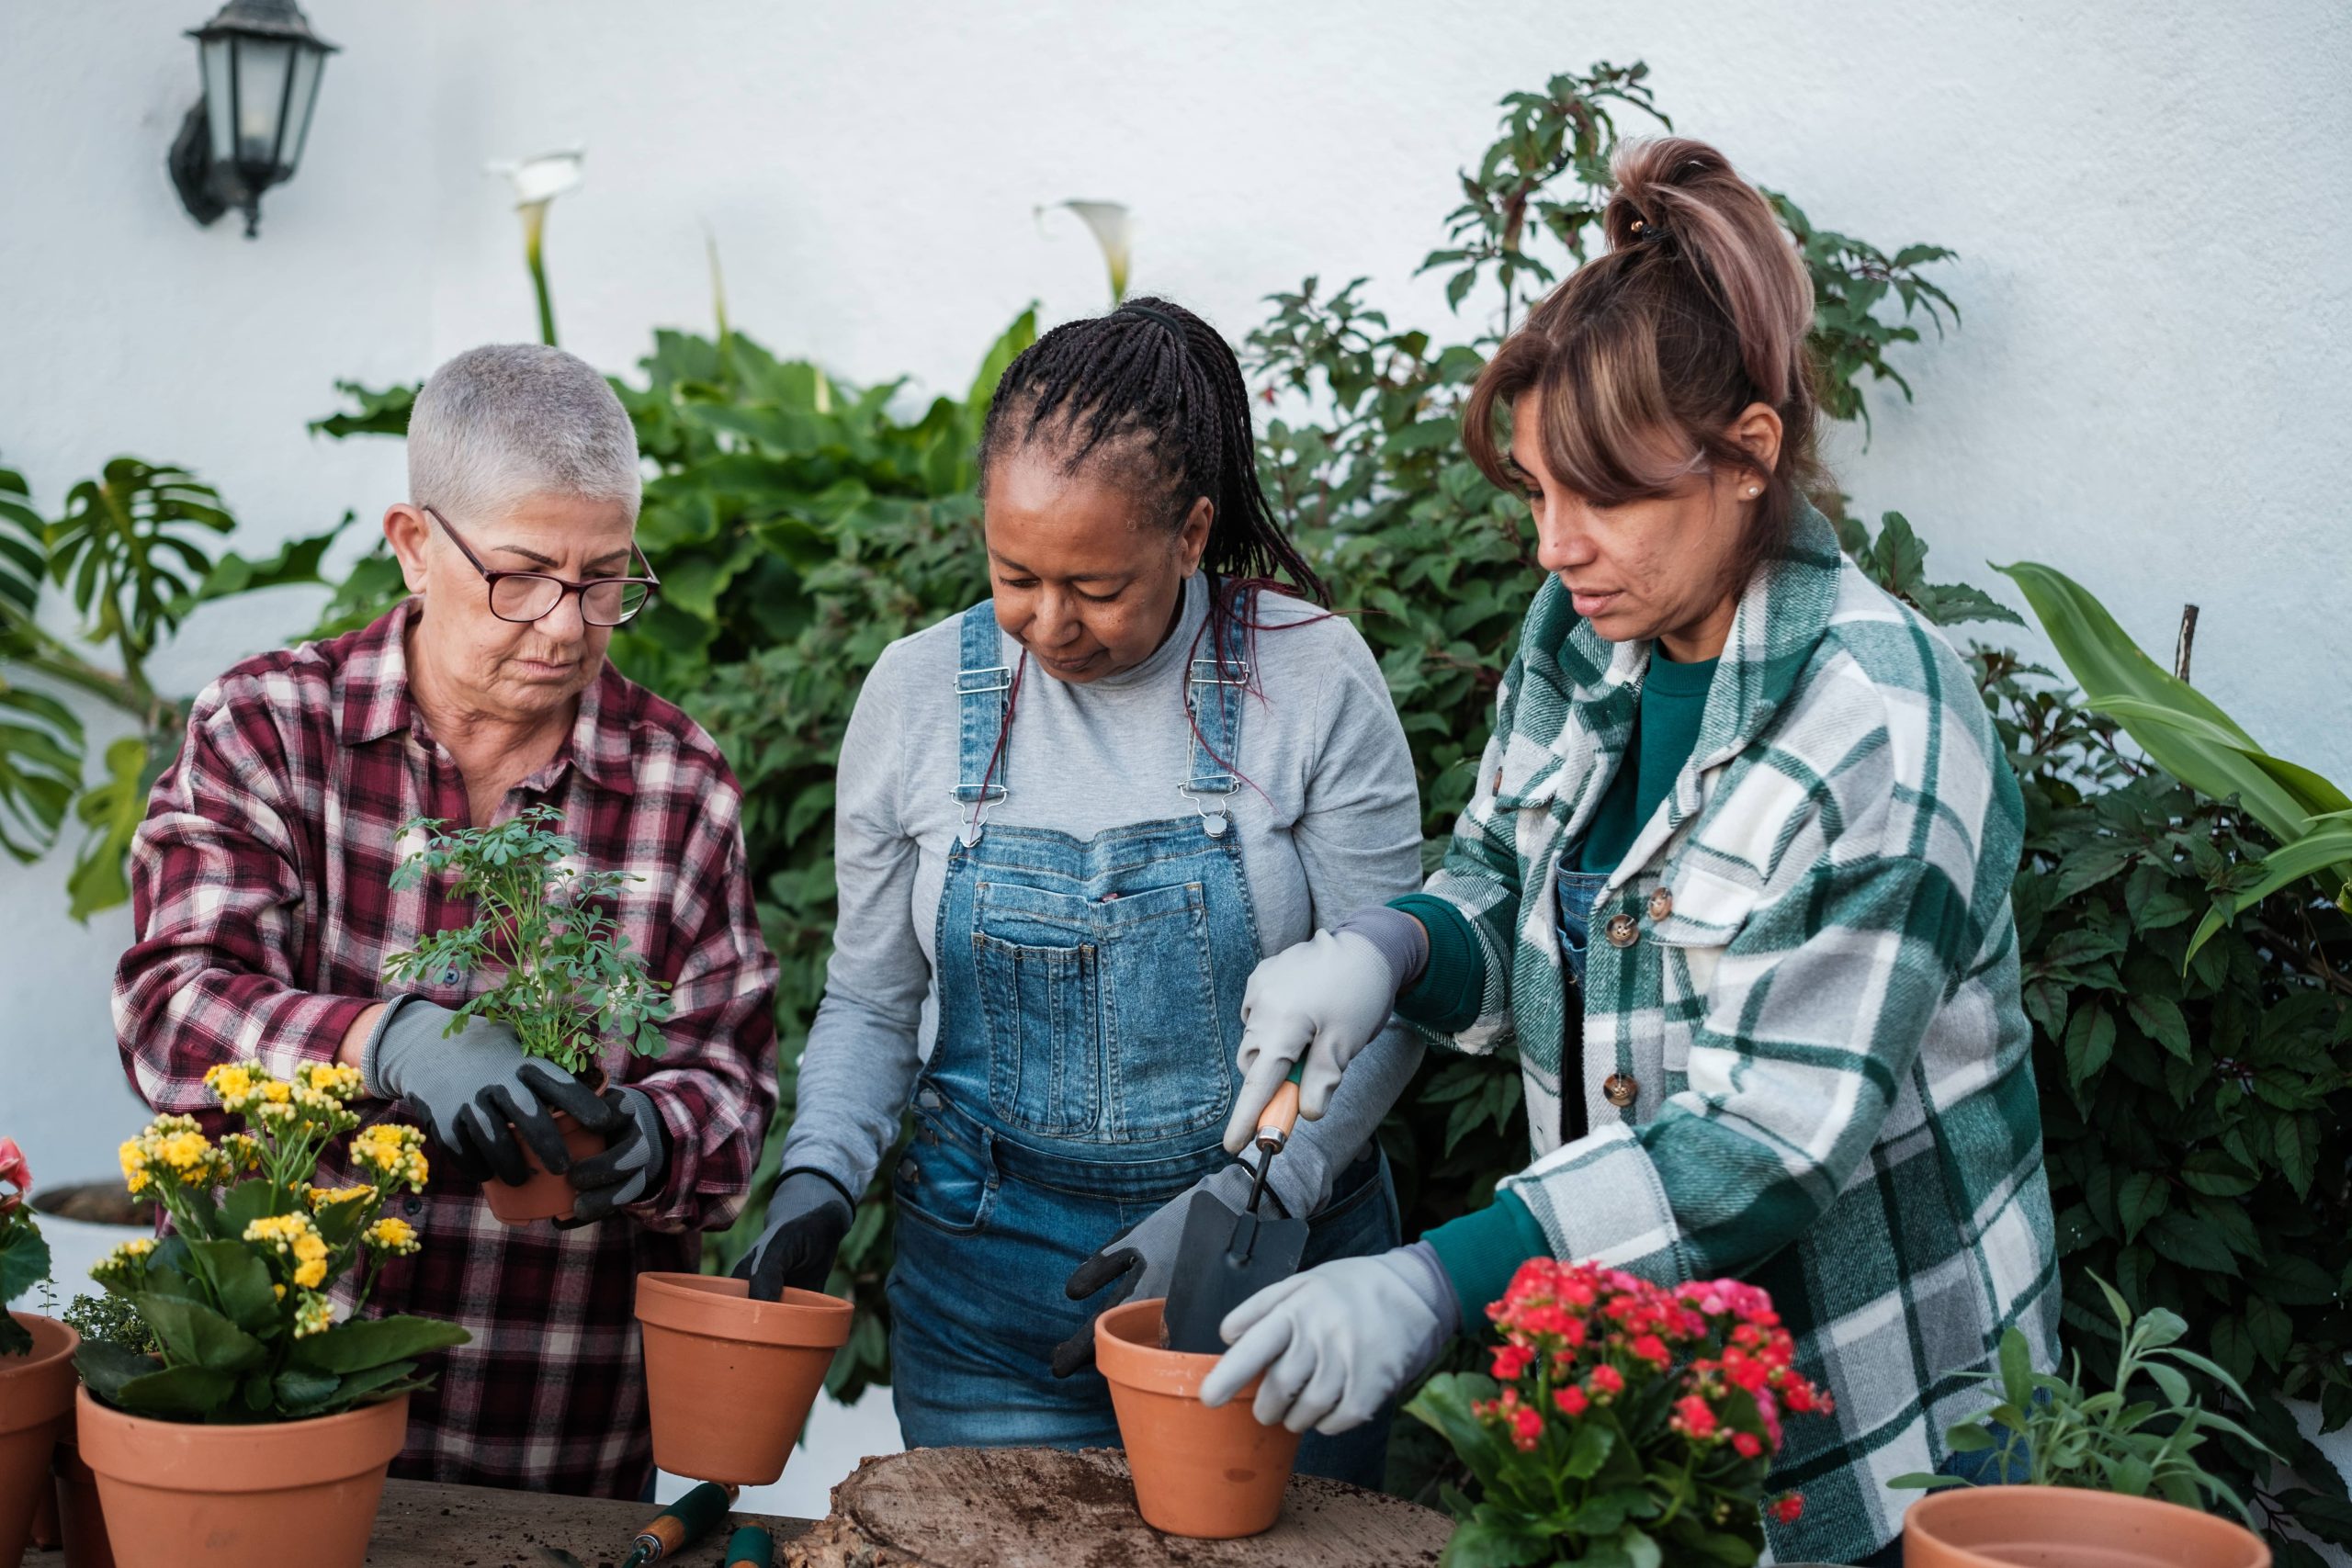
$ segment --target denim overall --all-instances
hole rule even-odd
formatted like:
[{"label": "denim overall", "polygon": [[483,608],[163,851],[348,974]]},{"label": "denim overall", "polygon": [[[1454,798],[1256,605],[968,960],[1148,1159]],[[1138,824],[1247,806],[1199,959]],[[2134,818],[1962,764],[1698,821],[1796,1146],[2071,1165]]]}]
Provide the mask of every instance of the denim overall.
[{"label": "denim overall", "polygon": [[[1059,1380],[1048,1369],[1053,1347],[1080,1330],[1108,1298],[1069,1301],[1065,1280],[1089,1255],[1229,1160],[1219,1145],[1239,1077],[1234,1067],[1244,986],[1261,952],[1237,839],[1228,816],[1245,692],[1240,628],[1230,630],[1224,660],[1193,659],[1185,689],[1193,733],[1182,813],[1078,839],[1056,829],[989,825],[988,811],[1005,798],[1012,675],[1001,662],[994,610],[984,601],[962,617],[959,788],[966,824],[950,851],[937,924],[937,1040],[913,1096],[914,1141],[894,1174],[896,1264],[888,1281],[895,1406],[907,1446],[1119,1446],[1107,1385],[1093,1369]],[[1397,1242],[1396,1201],[1376,1145],[1335,1181],[1331,1201],[1313,1220],[1304,1264],[1384,1251]],[[1309,1433],[1299,1450],[1299,1471],[1379,1486],[1389,1424],[1384,1418],[1332,1438]]]}]

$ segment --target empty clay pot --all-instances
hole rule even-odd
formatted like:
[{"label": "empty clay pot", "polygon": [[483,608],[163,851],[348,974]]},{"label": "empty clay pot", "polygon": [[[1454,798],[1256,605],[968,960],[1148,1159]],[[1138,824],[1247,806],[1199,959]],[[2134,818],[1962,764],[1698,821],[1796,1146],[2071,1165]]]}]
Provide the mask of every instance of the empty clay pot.
[{"label": "empty clay pot", "polygon": [[[525,1159],[534,1174],[520,1185],[509,1185],[493,1175],[484,1184],[485,1195],[494,1216],[503,1223],[514,1225],[571,1217],[577,1193],[568,1176],[548,1172],[527,1143],[522,1144]],[[582,1126],[565,1112],[556,1111],[553,1117],[562,1133],[564,1145],[574,1164],[603,1152],[606,1145],[603,1136]]]},{"label": "empty clay pot", "polygon": [[695,1479],[748,1485],[773,1483],[780,1477],[836,1350],[849,1338],[854,1310],[850,1303],[812,1292],[787,1288],[781,1302],[753,1301],[743,1280],[680,1273],[650,1272],[638,1275],[635,1312],[642,1329],[654,1452],[660,1469]]},{"label": "empty clay pot", "polygon": [[1142,1518],[1169,1534],[1204,1539],[1243,1538],[1270,1529],[1280,1514],[1301,1435],[1259,1423],[1251,1414],[1254,1381],[1221,1408],[1202,1405],[1198,1391],[1218,1357],[1162,1349],[1161,1297],[1120,1304],[1102,1313],[1096,1321],[1096,1361],[1110,1388]]},{"label": "empty clay pot", "polygon": [[15,1564],[26,1548],[39,1503],[51,1489],[51,1467],[53,1446],[68,1424],[77,1381],[72,1359],[79,1342],[78,1334],[60,1321],[35,1314],[10,1314],[16,1322],[32,1334],[34,1345],[25,1356],[0,1356],[0,1563]]},{"label": "empty clay pot", "polygon": [[81,1459],[71,1431],[56,1446],[54,1465],[65,1568],[115,1568],[95,1473]]},{"label": "empty clay pot", "polygon": [[2272,1555],[2262,1539],[2235,1522],[2162,1501],[2073,1488],[2006,1485],[1951,1489],[1931,1494],[1913,1505],[1904,1517],[1905,1568],[2269,1568]]},{"label": "empty clay pot", "polygon": [[82,1461],[95,1472],[114,1559],[123,1568],[248,1568],[258,1563],[308,1568],[363,1568],[388,1466],[403,1444],[409,1396],[322,1418],[263,1425],[205,1425],[136,1417],[98,1404],[85,1389],[77,1398],[77,1441]]}]

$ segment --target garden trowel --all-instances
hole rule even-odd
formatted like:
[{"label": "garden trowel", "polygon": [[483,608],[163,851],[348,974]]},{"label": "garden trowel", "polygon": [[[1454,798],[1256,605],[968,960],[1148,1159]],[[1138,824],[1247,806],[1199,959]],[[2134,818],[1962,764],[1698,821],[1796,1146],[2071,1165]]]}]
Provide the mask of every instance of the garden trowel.
[{"label": "garden trowel", "polygon": [[1167,1348],[1182,1353],[1220,1354],[1227,1348],[1217,1327],[1227,1314],[1256,1292],[1295,1273],[1309,1235],[1305,1218],[1261,1218],[1259,1210],[1272,1160],[1286,1146],[1298,1116],[1300,1065],[1294,1065],[1288,1080],[1279,1087],[1260,1117],[1255,1141],[1261,1157],[1245,1210],[1238,1214],[1223,1199],[1207,1190],[1194,1194],[1188,1211],[1163,1316]]}]

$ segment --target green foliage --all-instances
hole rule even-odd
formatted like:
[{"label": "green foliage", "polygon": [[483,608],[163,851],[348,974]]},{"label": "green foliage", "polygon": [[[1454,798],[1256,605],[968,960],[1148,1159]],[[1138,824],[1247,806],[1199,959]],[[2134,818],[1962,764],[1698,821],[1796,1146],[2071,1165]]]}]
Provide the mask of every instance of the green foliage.
[{"label": "green foliage", "polygon": [[[224,1110],[244,1124],[214,1144],[189,1115],[162,1115],[123,1147],[123,1167],[132,1192],[153,1191],[172,1221],[168,1236],[125,1241],[92,1269],[92,1276],[120,1306],[102,1314],[110,1331],[85,1340],[75,1364],[93,1395],[134,1416],[212,1423],[275,1423],[332,1415],[428,1386],[419,1358],[469,1338],[458,1325],[413,1316],[359,1316],[386,1258],[415,1253],[422,1243],[408,1222],[380,1213],[395,1190],[422,1190],[427,1173],[417,1129],[383,1122],[357,1131],[349,1146],[359,1184],[335,1189],[313,1187],[320,1154],[359,1123],[347,1102],[361,1090],[356,1068],[307,1063],[284,1081],[249,1062],[213,1067],[205,1081]],[[358,1270],[352,1316],[337,1323],[327,1295],[339,1277]]]},{"label": "green foliage", "polygon": [[455,876],[453,897],[474,903],[474,919],[465,926],[430,933],[415,948],[390,955],[383,970],[387,982],[431,987],[447,972],[472,976],[496,972],[497,983],[470,996],[450,1020],[450,1033],[476,1016],[511,1027],[524,1053],[582,1076],[598,1064],[602,1041],[616,1041],[637,1055],[658,1057],[665,1046],[659,1026],[672,1012],[666,983],[653,979],[609,909],[634,874],[582,866],[577,842],[560,831],[561,813],[540,805],[493,826],[448,830],[443,822],[422,818],[403,825],[402,835],[422,834],[425,842],[400,863],[390,881],[396,890],[415,889],[438,877]]},{"label": "green foliage", "polygon": [[139,1355],[153,1356],[160,1353],[162,1346],[128,1298],[109,1293],[77,1295],[62,1314],[62,1321],[74,1329],[85,1343],[111,1345]]},{"label": "green foliage", "polygon": [[[2113,1288],[2092,1274],[2115,1320],[2118,1347],[2111,1385],[2091,1393],[2077,1353],[2070,1378],[2033,1371],[2024,1333],[2012,1325],[2003,1335],[1996,1369],[1981,1379],[1995,1402],[1983,1415],[1951,1427],[1948,1439],[1954,1452],[1991,1454],[1992,1472],[2001,1483],[2076,1487],[2161,1499],[2195,1509],[2221,1501],[2251,1523],[2247,1505],[2225,1482],[2202,1468],[2195,1454],[2211,1435],[2228,1434],[2265,1455],[2270,1450],[2236,1423],[2206,1409],[2192,1393],[2188,1373],[2200,1374],[2243,1406],[2246,1394],[2224,1368],[2179,1344],[2188,1327],[2182,1317],[2161,1307],[2136,1315]],[[1929,1489],[1968,1484],[1958,1477],[1913,1472],[1889,1481],[1894,1488]],[[2132,1387],[2143,1372],[2160,1397],[2135,1400]]]}]

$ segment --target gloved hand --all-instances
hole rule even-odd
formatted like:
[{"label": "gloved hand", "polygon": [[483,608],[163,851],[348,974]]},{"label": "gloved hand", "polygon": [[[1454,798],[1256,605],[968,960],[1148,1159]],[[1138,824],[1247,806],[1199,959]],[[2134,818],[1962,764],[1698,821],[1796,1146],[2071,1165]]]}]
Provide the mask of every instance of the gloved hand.
[{"label": "gloved hand", "polygon": [[[1321,1117],[1347,1064],[1388,1023],[1398,992],[1414,976],[1391,950],[1419,935],[1425,959],[1426,937],[1413,917],[1385,908],[1361,911],[1337,930],[1323,931],[1258,964],[1248,983],[1241,1010],[1244,1032],[1236,1057],[1244,1079],[1223,1140],[1228,1153],[1238,1154],[1251,1143],[1261,1113],[1295,1063],[1306,1057],[1300,1089],[1300,1116],[1311,1120]],[[1410,934],[1399,935],[1394,923],[1410,927]]]},{"label": "gloved hand", "polygon": [[[1065,1292],[1072,1301],[1082,1301],[1115,1281],[1124,1281],[1078,1332],[1055,1348],[1050,1366],[1055,1377],[1067,1378],[1094,1363],[1095,1316],[1132,1298],[1167,1295],[1186,1221],[1195,1194],[1205,1190],[1216,1194],[1237,1213],[1246,1205],[1254,1177],[1254,1168],[1235,1164],[1213,1172],[1116,1236],[1080,1264],[1065,1283]],[[1272,1178],[1261,1201],[1286,1217],[1295,1212],[1276,1195]]]},{"label": "gloved hand", "polygon": [[602,1098],[622,1116],[621,1124],[602,1153],[581,1161],[569,1174],[578,1194],[571,1220],[558,1223],[566,1229],[597,1221],[656,1193],[668,1165],[669,1141],[666,1124],[651,1098],[639,1089],[625,1086],[606,1089]]},{"label": "gloved hand", "polygon": [[606,1133],[618,1126],[622,1114],[584,1084],[551,1064],[526,1056],[510,1028],[476,1018],[465,1018],[419,997],[391,998],[364,1049],[360,1065],[364,1085],[371,1096],[405,1100],[463,1174],[479,1182],[495,1177],[517,1186],[532,1174],[522,1151],[526,1144],[548,1171],[565,1173],[571,1165],[553,1112],[564,1111],[590,1131]]},{"label": "gloved hand", "polygon": [[786,1287],[821,1292],[855,1208],[845,1190],[833,1178],[811,1169],[786,1171],[768,1207],[765,1230],[732,1273],[750,1282],[752,1300],[779,1301]]},{"label": "gloved hand", "polygon": [[1426,1243],[1417,1243],[1382,1255],[1336,1259],[1262,1290],[1228,1314],[1218,1329],[1230,1347],[1200,1386],[1203,1404],[1218,1407],[1263,1372],[1251,1412],[1260,1424],[1336,1434],[1365,1423],[1432,1363],[1460,1321],[1452,1285]]}]

